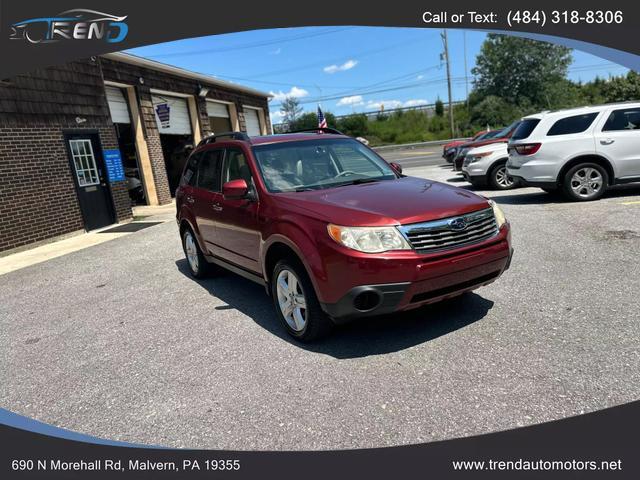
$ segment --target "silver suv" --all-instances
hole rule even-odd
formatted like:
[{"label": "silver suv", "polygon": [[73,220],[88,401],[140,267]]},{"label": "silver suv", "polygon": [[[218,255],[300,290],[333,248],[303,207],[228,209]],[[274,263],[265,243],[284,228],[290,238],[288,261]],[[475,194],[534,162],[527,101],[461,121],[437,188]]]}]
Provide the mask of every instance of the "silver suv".
[{"label": "silver suv", "polygon": [[509,159],[507,163],[507,174],[524,185],[538,187],[548,192],[560,190],[567,198],[578,201],[593,200],[601,197],[609,186],[623,183],[640,182],[640,102],[628,102],[541,113],[525,117],[509,141]]}]

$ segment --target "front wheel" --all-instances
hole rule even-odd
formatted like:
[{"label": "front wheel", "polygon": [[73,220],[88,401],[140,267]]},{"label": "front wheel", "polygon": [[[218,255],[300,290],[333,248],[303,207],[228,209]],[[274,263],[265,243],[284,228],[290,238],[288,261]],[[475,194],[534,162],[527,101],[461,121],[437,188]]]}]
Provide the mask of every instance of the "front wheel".
[{"label": "front wheel", "polygon": [[277,314],[290,335],[303,342],[309,342],[320,338],[328,334],[332,326],[332,322],[322,310],[312,284],[303,266],[291,259],[282,259],[276,265],[273,272],[271,284],[271,292]]},{"label": "front wheel", "polygon": [[516,183],[512,177],[508,175],[505,163],[494,166],[489,173],[489,182],[494,189],[499,190],[509,190],[515,187]]},{"label": "front wheel", "polygon": [[563,180],[562,190],[564,194],[568,199],[576,201],[589,201],[599,199],[604,193],[608,184],[608,176],[606,170],[598,164],[592,163],[584,163],[572,167],[566,174]]}]

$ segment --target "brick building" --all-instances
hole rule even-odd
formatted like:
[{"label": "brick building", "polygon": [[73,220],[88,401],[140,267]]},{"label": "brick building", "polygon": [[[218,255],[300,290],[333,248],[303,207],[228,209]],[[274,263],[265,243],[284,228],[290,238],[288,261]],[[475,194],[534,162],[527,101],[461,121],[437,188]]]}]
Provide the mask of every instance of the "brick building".
[{"label": "brick building", "polygon": [[133,204],[157,205],[169,203],[179,180],[179,173],[191,147],[213,132],[239,130],[254,135],[271,133],[268,108],[268,94],[168,65],[121,53],[116,53],[43,69],[0,81],[0,253],[62,235],[91,230],[131,219]]}]

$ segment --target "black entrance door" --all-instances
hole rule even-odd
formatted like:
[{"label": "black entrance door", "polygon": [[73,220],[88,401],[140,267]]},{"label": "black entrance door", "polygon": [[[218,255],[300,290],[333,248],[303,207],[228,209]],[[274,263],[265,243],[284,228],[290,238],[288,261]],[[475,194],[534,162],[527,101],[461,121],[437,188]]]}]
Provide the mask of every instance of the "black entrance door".
[{"label": "black entrance door", "polygon": [[110,191],[107,181],[107,175],[101,150],[99,146],[98,134],[69,134],[65,136],[67,146],[80,206],[86,230],[92,230],[115,223],[115,218]]}]

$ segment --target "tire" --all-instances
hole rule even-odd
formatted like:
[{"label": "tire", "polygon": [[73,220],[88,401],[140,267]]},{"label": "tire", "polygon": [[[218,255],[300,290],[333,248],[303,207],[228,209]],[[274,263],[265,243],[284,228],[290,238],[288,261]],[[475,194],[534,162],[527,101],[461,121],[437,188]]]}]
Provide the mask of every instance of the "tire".
[{"label": "tire", "polygon": [[190,272],[193,277],[199,279],[205,278],[211,274],[213,270],[213,266],[205,258],[199,246],[196,238],[191,228],[186,228],[182,235],[182,245]]},{"label": "tire", "polygon": [[509,190],[514,188],[517,186],[517,182],[511,177],[507,176],[506,166],[506,162],[503,162],[493,166],[490,171],[488,176],[488,180],[491,187],[496,190]]},{"label": "tire", "polygon": [[275,266],[271,278],[271,292],[277,316],[291,336],[302,342],[310,342],[324,337],[331,331],[333,323],[321,308],[313,286],[305,269],[299,261],[290,258],[286,258],[279,261]]},{"label": "tire", "polygon": [[581,163],[569,169],[562,180],[562,192],[567,199],[574,201],[592,201],[601,198],[607,188],[609,179],[606,170],[600,165],[593,163]]}]

